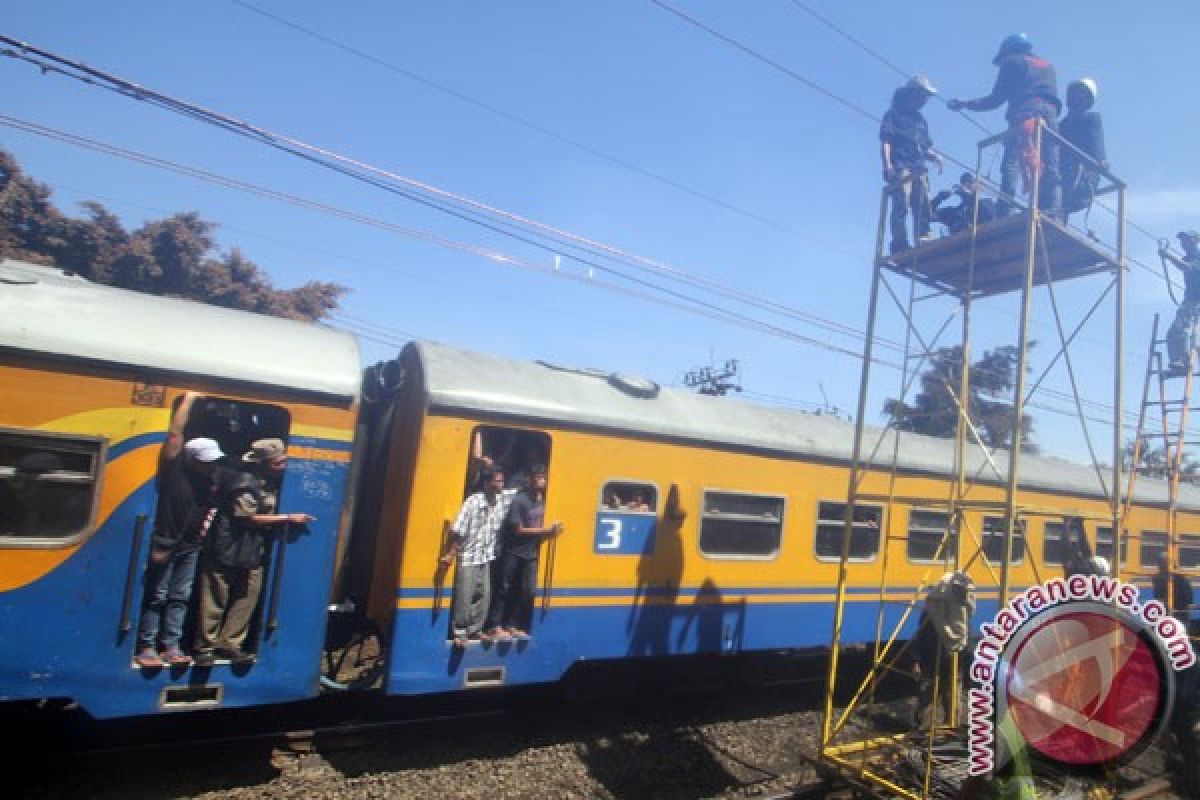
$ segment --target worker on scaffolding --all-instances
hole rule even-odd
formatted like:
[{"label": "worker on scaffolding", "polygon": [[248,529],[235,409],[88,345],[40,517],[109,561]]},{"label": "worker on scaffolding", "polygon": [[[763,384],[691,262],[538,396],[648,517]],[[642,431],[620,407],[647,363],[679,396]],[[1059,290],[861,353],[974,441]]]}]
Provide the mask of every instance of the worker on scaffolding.
[{"label": "worker on scaffolding", "polygon": [[1059,130],[1064,139],[1083,154],[1091,158],[1094,163],[1089,162],[1069,146],[1063,148],[1061,163],[1063,190],[1063,210],[1067,214],[1088,210],[1092,204],[1099,178],[1096,166],[1108,169],[1102,121],[1100,114],[1092,109],[1098,94],[1098,85],[1092,78],[1083,78],[1071,82],[1067,87],[1066,96],[1067,111],[1059,123]]},{"label": "worker on scaffolding", "polygon": [[946,104],[951,111],[989,111],[1007,102],[1006,117],[1009,127],[1005,140],[1001,169],[1001,196],[997,214],[1002,217],[1013,208],[1018,171],[1022,174],[1026,188],[1031,187],[1034,175],[1041,173],[1038,207],[1055,216],[1061,213],[1061,189],[1058,171],[1058,142],[1051,136],[1042,137],[1040,159],[1036,145],[1039,120],[1049,130],[1057,132],[1057,119],[1062,104],[1058,97],[1056,73],[1053,63],[1034,54],[1031,41],[1025,33],[1008,35],[1001,43],[992,64],[999,68],[995,84],[987,96],[970,100],[952,99]]},{"label": "worker on scaffolding", "polygon": [[917,706],[913,721],[915,727],[922,728],[937,720],[937,710],[940,705],[942,714],[948,716],[954,693],[953,655],[962,652],[967,646],[970,633],[970,624],[976,605],[974,584],[964,571],[945,573],[928,591],[915,635],[911,643],[911,667],[917,683]]},{"label": "worker on scaffolding", "polygon": [[929,192],[926,162],[932,161],[942,168],[942,160],[933,147],[927,123],[920,110],[937,91],[925,75],[917,75],[894,92],[891,106],[882,119],[880,133],[883,177],[890,199],[891,254],[908,249],[907,220],[910,209],[913,217],[914,239],[919,242],[931,238]]},{"label": "worker on scaffolding", "polygon": [[[979,197],[979,188],[973,172],[963,172],[960,177],[960,182],[951,188],[939,191],[934,197],[932,203],[932,210],[935,220],[945,226],[950,236],[971,228],[976,216],[981,224],[994,220],[996,215],[995,202],[991,198]],[[959,203],[955,206],[944,206],[948,201],[957,196]]]},{"label": "worker on scaffolding", "polygon": [[1184,253],[1182,258],[1172,253],[1166,241],[1160,243],[1159,254],[1164,263],[1169,262],[1183,273],[1185,290],[1174,320],[1167,332],[1166,339],[1168,354],[1168,369],[1166,377],[1180,377],[1186,374],[1191,362],[1190,341],[1192,328],[1200,317],[1200,232],[1189,230],[1176,234]]}]

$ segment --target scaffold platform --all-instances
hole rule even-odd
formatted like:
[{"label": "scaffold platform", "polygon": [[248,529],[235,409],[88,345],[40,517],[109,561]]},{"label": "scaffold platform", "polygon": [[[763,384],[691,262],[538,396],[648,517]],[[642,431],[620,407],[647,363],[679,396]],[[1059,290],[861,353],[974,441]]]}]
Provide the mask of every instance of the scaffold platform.
[{"label": "scaffold platform", "polygon": [[[1029,215],[1028,211],[1004,217],[952,235],[932,240],[893,255],[880,257],[878,266],[912,278],[936,290],[961,297],[970,289],[971,297],[982,297],[1020,290],[1024,284],[1029,242]],[[1115,250],[1070,229],[1045,215],[1039,215],[1037,239],[1033,245],[1040,267],[1034,271],[1033,286],[1040,286],[1051,280],[1057,282],[1115,270],[1119,262]]]}]

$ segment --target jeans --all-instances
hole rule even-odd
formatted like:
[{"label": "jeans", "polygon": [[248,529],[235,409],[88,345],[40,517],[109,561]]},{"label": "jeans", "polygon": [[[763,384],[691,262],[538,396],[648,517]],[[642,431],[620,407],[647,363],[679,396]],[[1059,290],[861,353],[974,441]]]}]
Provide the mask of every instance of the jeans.
[{"label": "jeans", "polygon": [[1200,302],[1185,300],[1180,305],[1173,322],[1169,328],[1166,335],[1169,362],[1173,364],[1185,363],[1188,359],[1189,341],[1193,324],[1200,318]]},{"label": "jeans", "polygon": [[482,630],[489,607],[491,562],[479,565],[458,565],[456,569],[453,602],[452,620],[454,637],[478,635]]},{"label": "jeans", "polygon": [[488,618],[488,627],[515,628],[528,631],[532,617],[533,603],[537,582],[538,558],[522,558],[506,553],[500,559],[494,575],[494,594],[491,611]]},{"label": "jeans", "polygon": [[199,557],[199,549],[175,551],[163,564],[150,564],[146,572],[145,585],[145,600],[138,631],[138,649],[155,649],[162,628],[161,642],[164,650],[179,649]]},{"label": "jeans", "polygon": [[[1032,173],[1037,166],[1035,156],[1036,120],[1041,119],[1049,131],[1057,132],[1057,108],[1048,102],[1039,102],[1022,111],[1011,124],[1005,139],[1001,167],[1001,185],[1002,195],[998,202],[998,215],[1005,216],[1015,204],[1016,188],[1018,174],[1024,169],[1028,187],[1032,185]],[[1061,213],[1061,187],[1059,179],[1059,148],[1057,140],[1044,132],[1041,138],[1041,170],[1038,208],[1053,213]]]},{"label": "jeans", "polygon": [[923,171],[918,173],[907,171],[904,176],[895,180],[890,190],[890,218],[891,240],[890,249],[894,252],[908,247],[907,218],[910,209],[913,217],[914,236],[918,239],[930,233],[930,212],[927,175]]}]

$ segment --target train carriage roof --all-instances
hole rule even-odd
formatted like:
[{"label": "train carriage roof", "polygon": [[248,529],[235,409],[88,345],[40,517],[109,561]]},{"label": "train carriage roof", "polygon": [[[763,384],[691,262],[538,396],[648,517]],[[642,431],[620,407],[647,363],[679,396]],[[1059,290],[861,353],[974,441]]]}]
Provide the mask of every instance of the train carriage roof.
[{"label": "train carriage roof", "polygon": [[0,261],[0,349],[187,374],[334,397],[349,402],[357,396],[361,381],[361,367],[356,340],[349,334],[318,325],[104,286],[59,269],[10,260]]},{"label": "train carriage roof", "polygon": [[[431,411],[464,412],[525,421],[626,432],[699,444],[847,463],[851,460],[854,424],[836,417],[754,405],[726,397],[712,397],[665,387],[652,392],[645,381],[596,370],[578,370],[479,354],[428,342],[410,344],[420,361]],[[1022,487],[1094,497],[1105,497],[1099,477],[1093,467],[1047,456],[1025,456],[1021,462]],[[947,475],[953,462],[953,441],[911,433],[899,433],[898,467],[905,472]],[[968,449],[969,474],[979,474],[984,482],[1003,483],[1007,474],[1008,452],[993,452],[994,472],[977,446]],[[876,451],[875,464],[889,468],[895,433],[867,427],[863,448]],[[1166,504],[1168,486],[1162,481],[1139,477],[1135,491],[1139,503]],[[1200,511],[1200,488],[1180,486],[1180,506]]]}]

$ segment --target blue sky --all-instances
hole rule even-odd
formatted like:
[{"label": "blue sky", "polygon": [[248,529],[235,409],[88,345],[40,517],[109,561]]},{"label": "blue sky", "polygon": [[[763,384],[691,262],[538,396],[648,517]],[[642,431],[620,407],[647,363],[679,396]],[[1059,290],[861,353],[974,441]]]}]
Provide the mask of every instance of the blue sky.
[{"label": "blue sky", "polygon": [[[603,158],[282,25],[230,0],[199,4],[147,2],[75,3],[48,1],[15,5],[5,16],[4,33],[163,91],[387,169],[857,329],[864,327],[879,186],[876,124],[647,2],[430,2],[341,4],[253,0],[260,8],[608,156]],[[859,362],[835,352],[246,194],[0,127],[0,142],[72,212],[81,200],[98,199],[132,225],[179,210],[195,210],[218,224],[222,247],[239,246],[282,285],[327,278],[352,287],[343,312],[398,341],[413,335],[522,358],[637,372],[670,385],[711,357],[741,359],[748,399],[762,402],[855,404]],[[1060,87],[1083,74],[1098,80],[1113,170],[1128,181],[1130,218],[1162,237],[1200,224],[1200,163],[1192,156],[1198,119],[1191,52],[1200,5],[1161,1],[1133,16],[1096,2],[974,4],[959,2],[804,2],[906,70],[927,72],[947,97],[984,95],[995,76],[990,59],[1004,34],[1025,30],[1059,69]],[[163,111],[1,58],[6,114],[543,264],[552,255]],[[874,114],[883,112],[900,77],[787,0],[680,2],[671,4]],[[1133,267],[1127,296],[1126,404],[1136,411],[1152,313],[1173,311],[1160,278]],[[1086,399],[1110,403],[1111,319],[1105,311],[1072,352]],[[936,103],[926,113],[938,146],[972,163],[980,131]],[[1037,438],[1050,451],[1080,459],[1086,451],[1071,417],[1037,409]],[[1015,301],[1006,297],[977,306],[977,346],[1013,341]],[[806,337],[856,351],[861,343],[794,318],[739,306],[743,312]],[[1057,300],[1070,320],[1082,314],[1101,290],[1099,280],[1061,284]],[[1044,299],[1035,303],[1035,373],[1053,354],[1056,335]],[[898,374],[881,369],[869,405],[871,420],[898,386]],[[1157,269],[1153,240],[1131,231],[1130,254]],[[396,348],[363,339],[366,360],[385,358]],[[992,131],[1002,128],[1001,111],[976,116]],[[1061,368],[1046,380],[1051,389],[1068,388]],[[1072,404],[1059,395],[1038,402],[1064,410]],[[960,170],[950,166],[934,186],[951,183]],[[898,339],[904,331],[889,317],[884,333]],[[586,267],[565,261],[563,271],[586,277]]]}]

